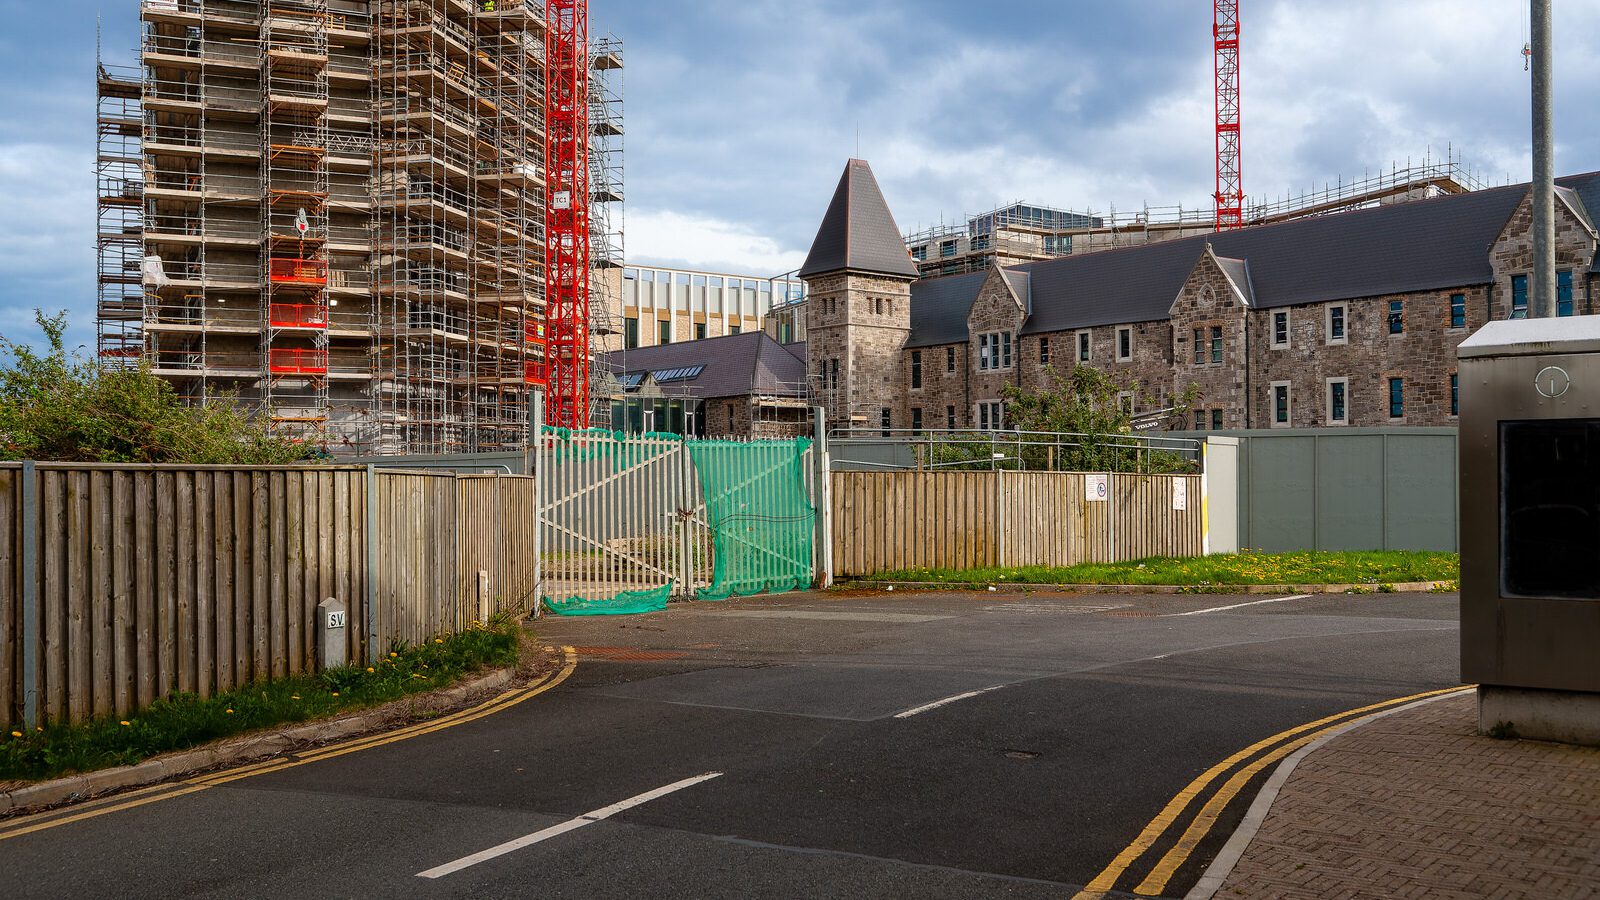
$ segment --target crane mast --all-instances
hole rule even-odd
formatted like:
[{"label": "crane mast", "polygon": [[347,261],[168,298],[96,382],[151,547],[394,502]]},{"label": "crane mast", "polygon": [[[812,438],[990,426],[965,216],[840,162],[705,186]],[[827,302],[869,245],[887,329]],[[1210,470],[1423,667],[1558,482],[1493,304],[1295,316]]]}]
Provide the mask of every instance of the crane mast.
[{"label": "crane mast", "polygon": [[1240,130],[1240,26],[1238,0],[1214,0],[1215,111],[1216,115],[1215,148],[1216,154],[1215,229],[1219,231],[1242,227],[1244,223]]}]

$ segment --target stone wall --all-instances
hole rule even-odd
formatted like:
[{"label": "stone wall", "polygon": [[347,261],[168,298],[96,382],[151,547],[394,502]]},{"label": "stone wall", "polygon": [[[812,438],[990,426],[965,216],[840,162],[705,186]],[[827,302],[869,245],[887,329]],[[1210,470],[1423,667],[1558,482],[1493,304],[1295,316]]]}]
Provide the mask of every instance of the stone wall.
[{"label": "stone wall", "polygon": [[[820,398],[832,422],[873,428],[881,424],[881,410],[889,409],[894,427],[906,425],[904,393],[900,386],[904,363],[904,346],[910,332],[910,279],[850,272],[832,274],[812,279],[806,307],[809,363],[812,373],[826,376]],[[834,360],[838,360],[838,379],[835,387],[832,374]]]},{"label": "stone wall", "polygon": [[[1525,196],[1490,250],[1489,257],[1494,276],[1494,300],[1497,319],[1509,317],[1512,303],[1512,276],[1522,274],[1531,276],[1533,268],[1532,223],[1531,198]],[[1594,289],[1585,290],[1585,276],[1594,261],[1595,235],[1558,196],[1555,203],[1556,269],[1573,271],[1574,306],[1576,314],[1593,314]]]},{"label": "stone wall", "polygon": [[[1248,374],[1246,350],[1246,319],[1243,301],[1208,247],[1183,285],[1172,307],[1171,318],[1174,363],[1169,378],[1169,393],[1180,393],[1192,384],[1198,386],[1200,394],[1194,405],[1197,410],[1222,410],[1221,427],[1230,429],[1250,427],[1245,408]],[[1221,328],[1222,359],[1214,363],[1211,351],[1212,328]],[[1200,363],[1195,361],[1193,337],[1197,329],[1200,333],[1203,349]]]},{"label": "stone wall", "polygon": [[[903,353],[905,364],[899,380],[904,387],[905,427],[914,427],[913,409],[922,409],[923,428],[942,429],[951,427],[950,410],[954,407],[954,428],[971,428],[971,399],[968,392],[968,367],[973,364],[969,358],[972,354],[970,344],[962,343],[919,348]],[[911,372],[914,354],[919,355],[921,362],[921,388],[913,387]]]},{"label": "stone wall", "polygon": [[[1026,315],[1023,303],[998,268],[993,268],[983,282],[969,312],[967,322],[969,349],[966,371],[970,386],[968,407],[965,411],[969,421],[977,422],[974,406],[980,403],[1001,400],[1004,386],[1018,384],[1020,374],[1024,367],[1018,338]],[[1011,364],[987,370],[982,370],[979,336],[987,333],[1002,333],[1011,335]]]}]

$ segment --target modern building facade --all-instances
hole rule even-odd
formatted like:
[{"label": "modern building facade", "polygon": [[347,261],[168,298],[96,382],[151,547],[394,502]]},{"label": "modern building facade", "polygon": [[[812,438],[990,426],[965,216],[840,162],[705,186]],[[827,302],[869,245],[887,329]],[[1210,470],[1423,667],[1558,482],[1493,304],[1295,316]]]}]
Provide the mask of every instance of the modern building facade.
[{"label": "modern building facade", "polygon": [[[143,359],[191,400],[227,394],[266,410],[277,429],[340,452],[449,452],[515,449],[527,442],[529,390],[546,372],[545,7],[537,0],[479,3],[406,0],[142,0],[140,64],[130,71],[99,67],[99,332],[102,357],[131,364]],[[620,264],[620,119],[620,93],[606,83],[622,67],[621,45],[608,38],[592,48],[591,182],[595,220],[593,263],[603,269]]]},{"label": "modern building facade", "polygon": [[[806,283],[794,276],[773,277],[656,266],[628,266],[622,269],[615,320],[620,324],[618,338],[610,343],[611,349],[629,350],[764,330],[771,310],[803,300]],[[800,339],[794,335],[776,336],[781,344]]]},{"label": "modern building facade", "polygon": [[[1526,316],[1532,263],[1528,185],[1482,190],[954,275],[921,279],[866,162],[850,161],[801,272],[811,290],[805,306],[811,380],[832,421],[864,428],[1005,428],[1004,388],[1045,389],[1053,373],[1089,364],[1122,381],[1134,412],[1170,430],[1455,424],[1459,393],[1454,347],[1488,320]],[[1600,172],[1560,179],[1556,206],[1560,315],[1594,314],[1600,280],[1595,271]],[[1199,396],[1188,408],[1173,409],[1192,384]]]}]

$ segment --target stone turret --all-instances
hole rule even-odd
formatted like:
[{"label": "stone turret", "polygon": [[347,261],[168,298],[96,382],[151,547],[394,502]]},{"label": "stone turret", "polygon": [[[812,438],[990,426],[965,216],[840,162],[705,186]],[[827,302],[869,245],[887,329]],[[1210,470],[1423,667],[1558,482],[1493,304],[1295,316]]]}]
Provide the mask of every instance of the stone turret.
[{"label": "stone turret", "polygon": [[[900,404],[902,350],[910,332],[910,286],[918,274],[873,173],[865,160],[849,160],[799,276],[807,282],[806,325],[812,385],[833,424],[878,428]],[[893,427],[907,427],[909,423],[891,420]]]}]

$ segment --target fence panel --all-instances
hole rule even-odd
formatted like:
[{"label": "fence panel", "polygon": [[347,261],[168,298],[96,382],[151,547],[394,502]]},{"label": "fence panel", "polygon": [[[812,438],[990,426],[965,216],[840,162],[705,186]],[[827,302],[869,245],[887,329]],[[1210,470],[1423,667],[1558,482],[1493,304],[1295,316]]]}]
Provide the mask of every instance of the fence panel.
[{"label": "fence panel", "polygon": [[529,608],[537,591],[534,546],[537,512],[535,504],[535,479],[526,477],[463,476],[457,478],[460,492],[461,534],[460,595],[474,618],[483,619],[502,612],[517,612]]},{"label": "fence panel", "polygon": [[833,539],[835,572],[842,576],[862,576],[916,569],[970,569],[994,566],[1061,566],[1164,555],[1191,556],[1203,553],[1203,519],[1200,476],[1179,475],[1108,475],[1108,496],[1103,502],[1086,499],[1087,476],[1080,473],[1030,472],[876,472],[846,471],[833,473]]}]

